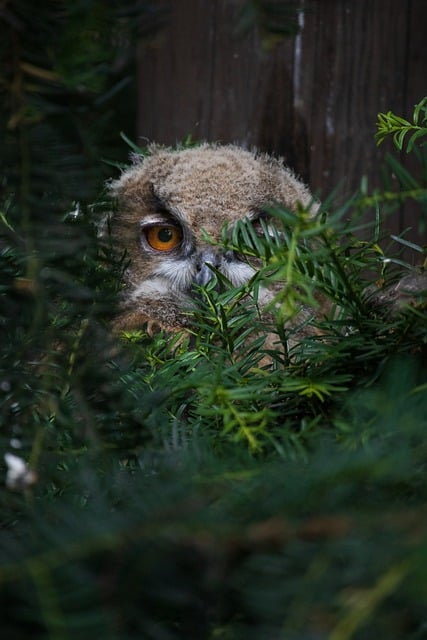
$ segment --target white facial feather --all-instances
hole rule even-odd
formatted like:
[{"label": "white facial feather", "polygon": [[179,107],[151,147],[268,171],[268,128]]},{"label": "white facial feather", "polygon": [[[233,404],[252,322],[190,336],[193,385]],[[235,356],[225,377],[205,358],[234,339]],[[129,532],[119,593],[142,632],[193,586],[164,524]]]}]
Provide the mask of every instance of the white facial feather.
[{"label": "white facial feather", "polygon": [[193,262],[188,258],[176,258],[164,257],[161,263],[157,262],[154,268],[153,272],[155,276],[159,276],[168,282],[170,288],[171,286],[175,289],[183,291],[188,291],[191,287],[194,279],[195,269]]},{"label": "white facial feather", "polygon": [[241,286],[247,283],[256,273],[255,269],[248,264],[237,260],[231,261],[223,260],[220,270],[235,288]]},{"label": "white facial feather", "polygon": [[133,300],[137,300],[141,298],[154,298],[167,296],[170,291],[170,284],[167,279],[159,277],[153,277],[153,278],[145,280],[135,285],[130,294]]},{"label": "white facial feather", "polygon": [[[188,293],[194,285],[197,272],[196,264],[194,259],[190,257],[188,258],[164,258],[163,262],[156,264],[153,270],[156,282],[158,278],[162,279],[163,287],[168,281],[173,289]],[[255,269],[249,265],[238,260],[231,260],[225,259],[220,256],[220,262],[216,268],[229,280],[234,287],[238,287],[244,285],[252,278],[255,273]]]}]

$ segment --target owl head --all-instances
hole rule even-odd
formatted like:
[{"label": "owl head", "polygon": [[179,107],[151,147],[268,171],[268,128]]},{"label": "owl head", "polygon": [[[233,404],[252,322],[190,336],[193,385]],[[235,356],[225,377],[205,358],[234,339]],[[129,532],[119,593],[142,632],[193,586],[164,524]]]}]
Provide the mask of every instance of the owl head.
[{"label": "owl head", "polygon": [[121,328],[134,328],[151,321],[164,328],[179,328],[187,323],[187,311],[196,285],[205,285],[213,275],[212,267],[220,272],[236,287],[246,283],[254,274],[254,268],[241,254],[220,248],[221,235],[225,222],[230,232],[237,222],[246,219],[257,225],[269,205],[278,204],[295,211],[299,203],[307,209],[314,201],[309,191],[282,162],[266,155],[254,153],[232,145],[203,144],[199,146],[177,150],[155,146],[150,147],[148,156],[139,159],[112,184],[112,191],[118,202],[118,211],[113,221],[112,232],[119,246],[126,249],[129,259],[120,323]]}]

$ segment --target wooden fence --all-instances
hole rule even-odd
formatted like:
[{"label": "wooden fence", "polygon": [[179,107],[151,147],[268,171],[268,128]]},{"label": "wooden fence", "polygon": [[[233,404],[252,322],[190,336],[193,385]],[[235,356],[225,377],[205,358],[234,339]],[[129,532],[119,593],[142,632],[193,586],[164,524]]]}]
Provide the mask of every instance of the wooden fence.
[{"label": "wooden fence", "polygon": [[[323,198],[339,185],[343,198],[357,189],[363,176],[367,176],[370,187],[379,184],[379,171],[384,155],[384,148],[377,149],[374,138],[377,112],[390,110],[410,117],[414,104],[427,94],[427,71],[426,56],[427,0],[299,0],[298,5],[299,32],[270,49],[264,48],[255,28],[243,36],[236,34],[237,14],[244,0],[177,0],[165,3],[171,8],[168,25],[153,41],[140,45],[138,66],[139,106],[138,133],[141,138],[168,144],[183,140],[190,133],[194,139],[227,142],[236,142],[280,155]],[[395,232],[411,224],[416,225],[416,209],[409,206],[395,215],[389,229]]]}]

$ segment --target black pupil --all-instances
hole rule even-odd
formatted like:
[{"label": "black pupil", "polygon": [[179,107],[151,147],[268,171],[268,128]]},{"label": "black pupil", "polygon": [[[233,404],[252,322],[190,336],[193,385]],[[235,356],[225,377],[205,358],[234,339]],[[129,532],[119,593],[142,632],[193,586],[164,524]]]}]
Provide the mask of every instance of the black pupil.
[{"label": "black pupil", "polygon": [[173,237],[173,232],[171,229],[167,228],[163,228],[158,231],[158,240],[163,243],[167,243],[171,241]]}]

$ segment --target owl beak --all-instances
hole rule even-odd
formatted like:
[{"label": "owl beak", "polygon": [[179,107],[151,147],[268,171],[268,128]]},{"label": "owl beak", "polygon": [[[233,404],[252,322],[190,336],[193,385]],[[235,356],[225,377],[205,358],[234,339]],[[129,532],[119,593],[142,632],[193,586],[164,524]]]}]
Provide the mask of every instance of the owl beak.
[{"label": "owl beak", "polygon": [[193,280],[196,285],[200,286],[204,286],[213,278],[214,274],[211,267],[218,268],[221,261],[219,256],[211,250],[208,250],[203,252],[197,256],[196,265],[196,272]]}]

